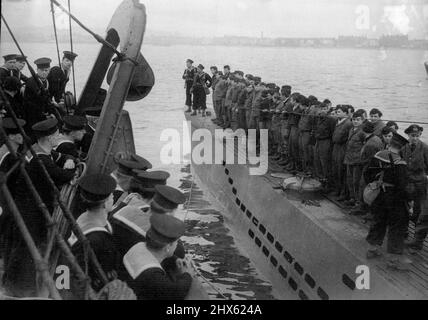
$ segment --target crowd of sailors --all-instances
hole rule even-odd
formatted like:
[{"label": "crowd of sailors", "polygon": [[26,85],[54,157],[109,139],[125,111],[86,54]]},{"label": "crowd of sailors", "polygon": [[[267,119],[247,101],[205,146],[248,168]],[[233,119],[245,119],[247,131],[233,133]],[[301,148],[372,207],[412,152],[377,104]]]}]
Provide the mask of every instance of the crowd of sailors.
[{"label": "crowd of sailors", "polygon": [[[269,134],[269,155],[287,172],[316,178],[322,183],[323,191],[345,206],[351,215],[363,216],[372,222],[367,241],[370,245],[366,257],[373,258],[382,255],[381,247],[387,234],[388,241],[387,249],[389,267],[399,269],[408,270],[409,261],[402,258],[406,242],[409,219],[416,223],[415,239],[408,239],[407,246],[412,253],[422,250],[428,230],[427,184],[428,166],[428,146],[420,140],[424,128],[414,124],[405,129],[406,139],[396,132],[400,129],[395,121],[382,121],[383,113],[378,107],[370,110],[357,109],[347,104],[339,104],[334,107],[329,99],[319,99],[312,95],[307,96],[293,91],[290,85],[279,86],[274,83],[263,82],[261,78],[238,70],[231,73],[231,66],[225,65],[222,72],[215,65],[210,68],[211,75],[205,72],[203,64],[193,67],[194,61],[188,58],[184,74],[187,112],[194,116],[201,112],[202,117],[206,117],[207,97],[212,92],[212,100],[215,117],[212,121],[223,129],[234,132],[251,129],[267,129]],[[379,195],[372,201],[364,200],[379,190],[375,185],[381,186]],[[370,193],[371,186],[376,191]]]},{"label": "crowd of sailors", "polygon": [[[59,207],[50,180],[59,188],[77,180],[78,187],[74,214],[80,228],[87,239],[109,281],[120,280],[127,283],[138,299],[183,299],[189,294],[195,275],[191,262],[186,256],[183,244],[179,239],[186,231],[185,223],[176,217],[180,205],[184,204],[186,198],[182,192],[166,184],[170,173],[153,169],[149,161],[135,154],[117,160],[117,168],[111,175],[101,174],[89,174],[77,179],[78,166],[86,160],[93,131],[88,124],[88,116],[99,116],[105,95],[101,90],[95,106],[85,106],[84,111],[76,114],[66,108],[66,86],[76,53],[65,52],[61,64],[51,68],[49,58],[36,59],[37,73],[35,77],[25,77],[22,72],[25,57],[14,55],[4,56],[5,64],[0,69],[0,85],[18,119],[19,127],[2,101],[0,123],[7,136],[8,144],[13,150],[8,149],[3,138],[0,150],[0,171],[3,177],[21,160],[30,179],[45,206],[37,198],[23,173],[17,167],[4,182],[21,215],[29,232],[38,249],[45,253],[50,228],[42,212],[47,209],[51,216]],[[9,196],[2,192],[0,196],[0,258],[3,262],[4,273],[0,285],[7,295],[18,297],[35,297],[40,291],[40,280],[36,275],[36,267],[23,236],[13,218],[7,201]],[[105,286],[103,279],[88,257],[87,246],[70,230],[65,231],[64,236],[82,269],[89,273],[92,288],[98,292]],[[86,297],[85,285],[73,278],[70,289],[64,288],[60,292],[64,297],[76,299]],[[59,256],[58,265],[67,265],[67,259]],[[50,179],[45,174],[38,162],[43,162]],[[32,146],[36,156],[29,152],[28,144]]]}]

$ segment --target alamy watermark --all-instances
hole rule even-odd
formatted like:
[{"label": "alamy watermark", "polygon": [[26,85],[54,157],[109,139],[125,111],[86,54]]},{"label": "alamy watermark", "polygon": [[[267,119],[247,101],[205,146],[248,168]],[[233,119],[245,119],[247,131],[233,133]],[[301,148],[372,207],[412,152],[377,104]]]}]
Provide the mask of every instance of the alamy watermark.
[{"label": "alamy watermark", "polygon": [[184,122],[182,132],[176,129],[171,128],[163,130],[160,137],[160,141],[165,143],[162,147],[160,153],[160,159],[163,165],[175,164],[179,165],[183,163],[184,154],[190,154],[192,164],[197,165],[248,165],[250,175],[263,175],[267,173],[268,169],[268,130],[264,129],[261,130],[249,129],[247,133],[244,129],[239,129],[235,131],[219,129],[211,131],[207,129],[200,128],[190,132],[191,122]]}]

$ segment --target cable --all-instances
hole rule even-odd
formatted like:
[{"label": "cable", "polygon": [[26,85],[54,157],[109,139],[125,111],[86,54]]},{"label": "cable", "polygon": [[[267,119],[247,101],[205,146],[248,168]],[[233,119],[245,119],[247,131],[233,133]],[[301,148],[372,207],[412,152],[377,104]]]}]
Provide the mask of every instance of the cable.
[{"label": "cable", "polygon": [[51,3],[51,11],[53,24],[54,32],[55,37],[56,45],[58,60],[58,65],[61,65],[60,51],[59,48],[58,37],[56,25],[55,10],[55,9],[52,2]]},{"label": "cable", "polygon": [[80,27],[93,36],[96,40],[112,50],[119,58],[121,60],[127,60],[131,61],[134,65],[138,66],[139,64],[136,60],[126,56],[126,55],[118,51],[112,44],[105,40],[99,35],[94,32],[87,27],[59,3],[55,0],[51,0],[51,3],[53,3],[65,13],[79,25]]},{"label": "cable", "polygon": [[[69,36],[70,40],[71,52],[74,52],[73,38],[72,31],[72,20],[70,15],[69,18]],[[73,87],[74,97],[76,97],[76,82],[75,77],[74,60],[72,63],[72,71],[73,83]],[[68,10],[71,14],[71,2],[72,1],[68,0]],[[52,2],[51,3],[52,5]]]}]

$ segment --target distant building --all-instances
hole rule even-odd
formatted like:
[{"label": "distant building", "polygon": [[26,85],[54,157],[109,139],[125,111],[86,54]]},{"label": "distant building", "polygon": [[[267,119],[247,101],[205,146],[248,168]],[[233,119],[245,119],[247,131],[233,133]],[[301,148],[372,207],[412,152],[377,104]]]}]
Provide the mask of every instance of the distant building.
[{"label": "distant building", "polygon": [[364,47],[367,42],[367,36],[339,36],[337,40],[337,46],[342,47]]},{"label": "distant building", "polygon": [[409,46],[409,42],[408,35],[385,35],[380,37],[379,41],[379,45],[385,47],[391,47],[402,48],[407,47]]}]

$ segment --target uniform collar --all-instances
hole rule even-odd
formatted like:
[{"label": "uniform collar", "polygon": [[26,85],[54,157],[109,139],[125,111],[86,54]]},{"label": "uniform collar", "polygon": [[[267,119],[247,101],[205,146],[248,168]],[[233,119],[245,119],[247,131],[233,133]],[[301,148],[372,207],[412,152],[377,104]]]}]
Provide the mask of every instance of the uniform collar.
[{"label": "uniform collar", "polygon": [[130,276],[135,280],[146,270],[152,268],[163,269],[160,263],[154,255],[149,250],[144,242],[140,242],[132,247],[123,257],[123,263]]},{"label": "uniform collar", "polygon": [[34,146],[33,144],[33,149],[35,153],[39,155],[39,154],[43,154],[46,155],[51,156],[51,154],[47,152],[37,143]]}]

